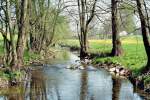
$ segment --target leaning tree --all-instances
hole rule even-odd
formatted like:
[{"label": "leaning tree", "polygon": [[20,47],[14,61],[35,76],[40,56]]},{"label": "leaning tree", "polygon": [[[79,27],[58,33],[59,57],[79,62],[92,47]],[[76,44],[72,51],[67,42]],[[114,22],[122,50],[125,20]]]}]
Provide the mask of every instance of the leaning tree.
[{"label": "leaning tree", "polygon": [[137,6],[138,11],[141,24],[141,29],[143,40],[144,45],[147,56],[148,59],[146,68],[144,69],[144,73],[146,70],[146,72],[150,70],[150,45],[149,36],[150,32],[149,27],[149,20],[147,20],[148,18],[147,7],[145,5],[145,0],[136,0]]}]

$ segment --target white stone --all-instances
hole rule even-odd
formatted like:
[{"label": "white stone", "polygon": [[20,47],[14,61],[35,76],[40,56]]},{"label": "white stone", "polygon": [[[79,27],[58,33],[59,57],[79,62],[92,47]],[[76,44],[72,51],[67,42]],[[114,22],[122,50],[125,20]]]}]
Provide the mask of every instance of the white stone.
[{"label": "white stone", "polygon": [[79,66],[80,71],[81,70],[84,70],[84,67],[83,66]]},{"label": "white stone", "polygon": [[69,69],[72,67],[69,65],[68,64],[66,68]]},{"label": "white stone", "polygon": [[116,70],[116,68],[110,68],[109,71],[111,72],[115,72]]},{"label": "white stone", "polygon": [[116,68],[116,72],[119,73],[120,72],[119,68]]},{"label": "white stone", "polygon": [[125,75],[125,70],[121,70],[120,73],[120,75]]}]

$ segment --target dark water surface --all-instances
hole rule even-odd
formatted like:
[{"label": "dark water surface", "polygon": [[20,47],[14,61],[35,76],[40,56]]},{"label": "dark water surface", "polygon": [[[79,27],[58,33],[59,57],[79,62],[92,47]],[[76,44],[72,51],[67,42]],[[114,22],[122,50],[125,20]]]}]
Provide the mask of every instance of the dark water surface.
[{"label": "dark water surface", "polygon": [[66,66],[68,66],[75,63],[75,60],[79,59],[78,57],[74,55],[69,53],[69,55],[64,55],[64,59],[55,59],[55,61],[50,61],[50,64],[48,64],[44,65],[42,69],[33,71],[32,80],[27,83],[23,88],[15,89],[11,89],[7,92],[6,93],[2,93],[0,89],[0,100],[146,100],[138,95],[140,94],[134,93],[134,92],[132,84],[127,80],[123,79],[124,80],[116,79],[112,79],[112,76],[107,72],[102,69],[96,69],[89,65],[87,70],[74,70],[66,69]]}]

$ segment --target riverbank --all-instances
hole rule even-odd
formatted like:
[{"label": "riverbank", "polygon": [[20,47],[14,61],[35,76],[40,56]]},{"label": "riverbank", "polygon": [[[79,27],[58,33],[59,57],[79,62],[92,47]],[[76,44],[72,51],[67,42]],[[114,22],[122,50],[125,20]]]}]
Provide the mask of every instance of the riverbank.
[{"label": "riverbank", "polygon": [[[141,85],[145,85],[145,89],[143,89],[147,92],[149,92],[150,86],[149,87],[150,81],[150,74],[148,73],[145,75],[141,75],[141,71],[144,67],[146,64],[146,54],[144,50],[144,47],[142,42],[142,38],[140,37],[122,37],[121,40],[122,40],[122,44],[124,51],[124,52],[123,56],[117,57],[112,57],[108,56],[111,51],[112,46],[111,44],[111,40],[89,40],[89,49],[88,51],[90,55],[92,58],[92,63],[96,65],[103,65],[107,66],[110,64],[112,64],[114,66],[118,66],[118,63],[121,68],[118,69],[124,69],[130,71],[130,74],[132,71],[132,76],[134,80],[133,84],[134,83],[138,84],[142,82],[143,84]],[[63,46],[70,47],[71,50],[79,50],[79,44],[78,40],[67,40],[63,42],[62,41]],[[104,69],[112,70],[114,69],[111,69],[106,68]],[[101,67],[103,66],[98,66]],[[140,81],[139,83],[137,82]]]},{"label": "riverbank", "polygon": [[[101,62],[103,63],[107,62],[120,63],[125,67],[128,69],[132,70],[134,74],[138,75],[145,65],[146,63],[146,54],[144,50],[144,48],[141,37],[122,37],[122,45],[124,52],[123,56],[117,57],[111,57],[107,55],[111,52],[112,47],[111,40],[112,39],[102,40],[89,40],[89,48],[88,52],[94,57],[92,57],[95,63],[97,62]],[[79,50],[79,41],[77,40],[67,40],[61,43],[63,45],[71,48],[71,50]]]},{"label": "riverbank", "polygon": [[1,55],[0,60],[0,88],[7,88],[11,86],[15,86],[20,84],[21,83],[25,81],[29,81],[28,80],[29,77],[28,77],[31,73],[32,68],[29,66],[43,66],[43,64],[44,64],[51,59],[56,59],[59,54],[58,55],[58,50],[55,48],[51,48],[45,52],[43,51],[39,54],[33,52],[25,51],[24,56],[24,64],[20,71],[12,71],[14,72],[10,71],[10,70],[9,66],[4,66],[3,61],[3,50],[0,50],[0,57]]},{"label": "riverbank", "polygon": [[[122,100],[126,98],[130,100],[144,100],[144,98],[148,98],[150,96],[144,96],[136,92],[133,87],[131,83],[126,79],[120,79],[112,77],[108,72],[101,68],[101,69],[94,68],[93,65],[87,66],[88,69],[67,69],[66,66],[74,64],[77,64],[80,59],[80,58],[73,53],[75,52],[71,53],[69,51],[66,58],[66,52],[61,52],[64,54],[59,55],[59,56],[58,60],[54,59],[48,62],[52,62],[51,64],[47,64],[39,70],[33,70],[32,73],[32,78],[31,76],[32,81],[29,81],[28,84],[27,84],[23,86],[24,88],[10,90],[10,92],[5,92],[5,89],[1,89],[4,93],[3,95],[2,93],[0,98],[21,98],[22,100],[27,99],[36,99],[37,97],[42,99],[45,98],[48,100],[57,100],[58,98],[62,100],[82,100],[86,98],[87,99],[92,100],[90,99],[99,100],[99,99],[106,100],[112,100],[117,99]],[[61,55],[64,56],[61,58]],[[36,66],[32,66],[33,68]],[[39,67],[41,66],[37,66],[35,67]],[[60,58],[62,59],[61,61]]]}]

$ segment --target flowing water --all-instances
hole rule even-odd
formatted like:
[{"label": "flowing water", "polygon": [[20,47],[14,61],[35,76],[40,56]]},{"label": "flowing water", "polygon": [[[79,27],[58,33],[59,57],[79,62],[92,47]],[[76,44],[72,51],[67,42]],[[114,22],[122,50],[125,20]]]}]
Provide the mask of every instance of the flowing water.
[{"label": "flowing water", "polygon": [[[67,56],[65,55],[63,60],[63,57],[59,57],[62,59],[56,59],[53,61],[49,61],[50,63],[49,64],[45,64],[40,70],[35,70],[32,72],[32,76],[31,81],[27,82],[27,83],[23,88],[15,89],[10,89],[9,92],[3,93],[1,93],[2,90],[0,90],[1,95],[0,100],[146,100],[138,94],[134,92],[133,86],[132,85],[128,80],[124,79],[114,79],[109,73],[102,69],[97,69],[91,66],[90,66],[85,70],[74,70],[66,69],[66,67],[77,62],[74,61],[80,58],[71,53],[70,52]],[[35,67],[37,66],[32,66]]]}]

